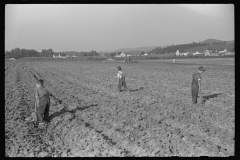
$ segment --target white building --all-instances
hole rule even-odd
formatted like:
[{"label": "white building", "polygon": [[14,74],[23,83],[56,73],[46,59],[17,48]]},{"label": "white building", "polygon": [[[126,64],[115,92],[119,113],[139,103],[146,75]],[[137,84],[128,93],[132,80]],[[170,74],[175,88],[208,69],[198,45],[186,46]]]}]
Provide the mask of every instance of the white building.
[{"label": "white building", "polygon": [[176,52],[176,56],[180,56],[180,52],[177,50]]},{"label": "white building", "polygon": [[147,56],[149,54],[145,53],[144,56]]},{"label": "white building", "polygon": [[116,55],[115,57],[126,57],[126,55],[123,51],[120,55]]},{"label": "white building", "polygon": [[219,51],[219,53],[226,53],[227,51],[225,48],[223,51]]},{"label": "white building", "polygon": [[193,54],[193,55],[197,55],[204,54],[197,51],[194,53]]},{"label": "white building", "polygon": [[15,58],[11,58],[8,60],[15,60]]},{"label": "white building", "polygon": [[60,54],[58,55],[54,55],[53,53],[53,58],[60,58]]},{"label": "white building", "polygon": [[205,50],[204,55],[205,56],[211,56],[210,51],[209,50]]},{"label": "white building", "polygon": [[126,57],[126,55],[123,51],[120,55],[122,56],[120,57]]},{"label": "white building", "polygon": [[187,56],[188,54],[188,52],[180,54],[183,56]]},{"label": "white building", "polygon": [[71,57],[75,58],[73,57],[78,57],[74,55]]}]

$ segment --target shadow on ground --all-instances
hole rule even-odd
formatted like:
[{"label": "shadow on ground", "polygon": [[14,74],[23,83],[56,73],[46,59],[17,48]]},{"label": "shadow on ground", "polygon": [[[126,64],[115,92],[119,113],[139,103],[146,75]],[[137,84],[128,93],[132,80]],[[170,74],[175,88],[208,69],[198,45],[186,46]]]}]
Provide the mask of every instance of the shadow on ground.
[{"label": "shadow on ground", "polygon": [[48,120],[46,121],[50,122],[53,118],[63,115],[61,114],[65,114],[67,112],[74,114],[75,114],[77,110],[81,110],[79,111],[83,110],[96,106],[98,106],[98,104],[91,104],[91,105],[83,107],[76,107],[76,108],[71,110],[64,108],[59,111],[54,113],[50,115]]},{"label": "shadow on ground", "polygon": [[144,89],[144,87],[140,87],[139,89],[134,89],[128,91],[132,92],[139,91]]},{"label": "shadow on ground", "polygon": [[214,94],[201,97],[203,98],[202,102],[203,101],[202,103],[204,103],[208,100],[212,98],[218,97],[216,96],[223,94],[221,93],[216,93]]}]

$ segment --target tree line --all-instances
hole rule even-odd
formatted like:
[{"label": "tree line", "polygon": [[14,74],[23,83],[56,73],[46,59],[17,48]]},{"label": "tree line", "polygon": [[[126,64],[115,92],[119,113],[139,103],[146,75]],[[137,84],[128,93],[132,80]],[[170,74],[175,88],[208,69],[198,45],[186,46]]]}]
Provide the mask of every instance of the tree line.
[{"label": "tree line", "polygon": [[59,52],[55,52],[51,49],[44,49],[40,52],[37,51],[33,49],[24,49],[16,48],[9,51],[5,51],[5,59],[8,59],[13,58],[17,59],[25,57],[53,57],[53,53],[54,55],[58,55],[60,54],[62,56],[70,55],[70,56],[74,55],[79,56],[100,56],[98,55],[100,54],[95,51],[83,52],[69,51]]},{"label": "tree line", "polygon": [[25,57],[53,57],[54,52],[53,51],[52,49],[47,49],[49,50],[44,49],[40,52],[37,51],[33,49],[24,49],[16,48],[9,51],[5,51],[5,59],[8,59],[13,58],[17,59]]},{"label": "tree line", "polygon": [[186,44],[182,44],[169,46],[164,48],[158,47],[154,49],[151,51],[148,52],[150,53],[157,54],[172,53],[177,51],[178,50],[182,52],[184,52],[188,49],[197,47],[201,46],[210,45],[207,43],[198,43],[192,42],[194,43]]},{"label": "tree line", "polygon": [[67,56],[65,55],[74,56],[72,55],[79,56],[99,56],[100,54],[93,50],[92,51],[86,52],[81,51],[81,52],[74,51],[70,51],[56,52],[57,56],[59,54],[62,56]]}]

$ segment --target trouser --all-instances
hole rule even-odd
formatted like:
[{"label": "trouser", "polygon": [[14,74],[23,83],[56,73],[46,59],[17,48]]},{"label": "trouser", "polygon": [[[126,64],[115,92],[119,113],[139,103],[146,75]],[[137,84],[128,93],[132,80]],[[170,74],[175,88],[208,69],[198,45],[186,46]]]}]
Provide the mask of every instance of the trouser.
[{"label": "trouser", "polygon": [[118,92],[122,91],[121,90],[122,85],[123,86],[125,91],[128,90],[127,85],[126,87],[125,77],[121,77],[123,78],[120,78],[118,86]]},{"label": "trouser", "polygon": [[192,86],[192,100],[193,104],[197,104],[198,92],[199,92],[198,87]]},{"label": "trouser", "polygon": [[50,99],[48,95],[45,95],[39,98],[39,102],[37,110],[37,117],[40,123],[44,122],[43,121],[43,114],[44,116],[44,120],[48,121],[49,117],[49,113]]}]

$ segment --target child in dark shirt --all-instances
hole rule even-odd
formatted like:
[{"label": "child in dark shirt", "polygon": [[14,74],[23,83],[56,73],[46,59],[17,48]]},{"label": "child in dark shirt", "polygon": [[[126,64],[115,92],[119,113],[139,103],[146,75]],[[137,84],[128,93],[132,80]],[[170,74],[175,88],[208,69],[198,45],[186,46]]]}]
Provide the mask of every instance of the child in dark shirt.
[{"label": "child in dark shirt", "polygon": [[192,93],[192,103],[195,104],[197,103],[197,99],[198,97],[202,98],[201,95],[201,74],[206,70],[202,67],[199,67],[198,71],[194,73],[193,72],[192,81],[191,89]]}]

